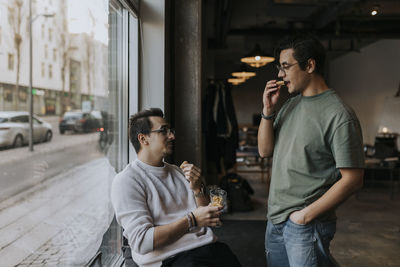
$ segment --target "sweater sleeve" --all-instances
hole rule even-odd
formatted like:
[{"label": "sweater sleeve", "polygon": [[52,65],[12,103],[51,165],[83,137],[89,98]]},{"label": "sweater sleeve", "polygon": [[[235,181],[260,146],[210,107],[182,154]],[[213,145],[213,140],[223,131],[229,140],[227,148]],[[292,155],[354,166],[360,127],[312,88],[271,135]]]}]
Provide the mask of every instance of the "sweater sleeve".
[{"label": "sweater sleeve", "polygon": [[125,173],[127,172],[122,172],[115,177],[111,189],[111,198],[114,209],[117,222],[124,228],[124,236],[128,239],[131,249],[137,253],[144,254],[153,251],[154,226],[152,217],[148,208],[146,200],[146,194],[143,186],[133,177]]}]

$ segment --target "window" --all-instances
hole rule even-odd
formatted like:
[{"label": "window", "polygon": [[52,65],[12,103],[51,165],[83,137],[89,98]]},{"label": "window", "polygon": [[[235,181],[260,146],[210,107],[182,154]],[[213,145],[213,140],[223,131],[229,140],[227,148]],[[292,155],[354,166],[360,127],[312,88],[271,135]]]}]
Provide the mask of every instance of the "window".
[{"label": "window", "polygon": [[[128,70],[138,68],[138,62],[131,58],[131,45],[134,41],[138,46],[138,34],[131,33],[131,20],[136,20],[123,6],[119,0],[92,0],[82,8],[82,1],[51,1],[52,5],[48,9],[49,13],[56,12],[57,19],[46,19],[41,17],[36,20],[37,38],[33,38],[34,57],[33,66],[33,100],[33,111],[43,123],[38,128],[35,120],[35,129],[43,128],[49,123],[53,125],[53,138],[49,143],[34,142],[34,149],[42,153],[15,153],[22,156],[4,163],[10,153],[8,149],[0,149],[1,167],[12,169],[15,173],[1,188],[0,200],[12,198],[14,204],[9,207],[2,206],[0,210],[0,222],[13,221],[0,230],[0,238],[7,235],[7,239],[1,239],[0,255],[7,254],[7,266],[85,266],[98,251],[102,251],[101,258],[102,266],[121,266],[122,229],[113,218],[113,212],[108,195],[112,179],[117,171],[122,170],[128,162],[128,134],[129,100],[137,101],[137,94],[129,92],[133,77]],[[90,9],[99,27],[104,27],[101,31],[103,36],[94,40],[96,49],[92,51],[91,56],[96,64],[92,64],[93,72],[88,78],[83,60],[86,50],[85,45],[79,43],[79,35],[72,43],[74,51],[69,55],[68,64],[63,66],[62,59],[63,48],[55,46],[58,35],[63,33],[62,19],[64,2],[72,5],[71,12],[77,12],[71,17],[77,17],[75,29],[85,30],[79,23],[89,17],[86,9]],[[102,117],[98,119],[93,116],[71,118],[64,124],[57,118],[63,118],[66,112],[80,109],[87,114],[94,110]],[[4,103],[12,110],[16,102],[15,86],[10,85],[7,90],[3,89]],[[99,125],[103,125],[107,140],[100,148],[99,139],[100,134],[96,131]],[[46,1],[37,1],[37,14],[45,13],[44,6],[50,4]],[[29,189],[29,195],[23,194],[25,199],[17,199],[18,193]],[[8,80],[13,81],[15,74],[7,71],[6,75]],[[64,83],[62,88],[53,82],[63,79]],[[46,129],[37,140],[46,140]],[[28,105],[19,103],[19,109],[26,110]],[[64,68],[65,77],[60,77],[60,71]],[[39,130],[34,130],[34,136],[41,134]],[[2,65],[7,65],[6,57]],[[70,134],[76,130],[78,135]],[[9,213],[15,215],[10,219]],[[7,50],[3,56],[7,57]],[[43,236],[37,238],[38,233]]]},{"label": "window", "polygon": [[3,88],[3,95],[6,102],[12,103],[13,101],[13,89],[15,88]]},{"label": "window", "polygon": [[50,63],[48,67],[49,74],[48,75],[51,80],[52,77],[52,66]]},{"label": "window", "polygon": [[29,117],[26,115],[23,115],[21,116],[12,117],[11,119],[11,122],[22,123],[28,123],[29,121]]},{"label": "window", "polygon": [[48,30],[48,37],[50,43],[52,40],[52,30],[50,27]]},{"label": "window", "polygon": [[13,70],[14,68],[14,55],[10,53],[8,55],[8,68],[9,70]]},{"label": "window", "polygon": [[38,124],[38,125],[42,124],[42,122],[36,118],[34,116],[33,118],[33,123]]}]

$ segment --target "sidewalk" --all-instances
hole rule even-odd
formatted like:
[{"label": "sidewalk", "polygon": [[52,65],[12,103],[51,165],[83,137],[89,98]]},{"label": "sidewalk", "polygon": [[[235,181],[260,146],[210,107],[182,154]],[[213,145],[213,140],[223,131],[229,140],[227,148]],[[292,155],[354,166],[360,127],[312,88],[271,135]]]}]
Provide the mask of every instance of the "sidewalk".
[{"label": "sidewalk", "polygon": [[111,181],[115,174],[113,169],[106,158],[101,158],[75,168],[70,171],[57,176],[32,189],[30,194],[26,195],[23,200],[12,206],[0,210],[0,252],[1,266],[82,266],[98,251],[103,235],[108,228],[113,218],[113,212],[110,205],[109,192]]}]

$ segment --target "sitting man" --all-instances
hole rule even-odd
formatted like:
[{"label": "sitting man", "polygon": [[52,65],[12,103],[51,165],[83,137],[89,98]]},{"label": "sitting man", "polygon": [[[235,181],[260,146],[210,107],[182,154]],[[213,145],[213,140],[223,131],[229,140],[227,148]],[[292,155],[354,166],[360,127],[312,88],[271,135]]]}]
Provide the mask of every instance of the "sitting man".
[{"label": "sitting man", "polygon": [[161,109],[152,109],[143,111],[131,116],[129,124],[129,132],[130,140],[136,151],[138,158],[131,163],[115,177],[112,185],[111,198],[117,221],[124,229],[123,235],[127,238],[132,252],[133,261],[140,266],[240,266],[239,262],[227,245],[216,241],[216,237],[208,226],[217,226],[220,222],[219,218],[222,207],[214,207],[209,205],[209,199],[200,178],[200,169],[193,165],[184,162],[180,168],[163,161],[164,157],[172,153],[174,137],[174,132],[165,121]]}]

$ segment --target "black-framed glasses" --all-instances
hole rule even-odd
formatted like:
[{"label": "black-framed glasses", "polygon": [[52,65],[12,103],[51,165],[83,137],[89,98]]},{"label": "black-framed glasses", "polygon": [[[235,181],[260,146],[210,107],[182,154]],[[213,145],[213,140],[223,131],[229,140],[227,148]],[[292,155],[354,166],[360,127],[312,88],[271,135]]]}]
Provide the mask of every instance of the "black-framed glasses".
[{"label": "black-framed glasses", "polygon": [[277,64],[276,67],[279,70],[277,71],[281,71],[286,74],[287,69],[288,70],[293,66],[297,64],[299,64],[303,62],[306,62],[304,61],[300,61],[302,62],[298,62],[291,64],[287,64],[283,66]]},{"label": "black-framed glasses", "polygon": [[172,133],[173,134],[175,134],[175,129],[167,127],[162,127],[162,128],[155,130],[150,131],[150,133],[154,132],[157,133],[161,133],[166,136],[167,136]]}]

